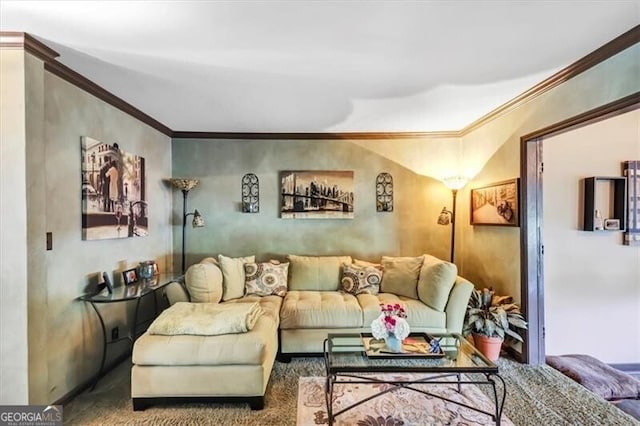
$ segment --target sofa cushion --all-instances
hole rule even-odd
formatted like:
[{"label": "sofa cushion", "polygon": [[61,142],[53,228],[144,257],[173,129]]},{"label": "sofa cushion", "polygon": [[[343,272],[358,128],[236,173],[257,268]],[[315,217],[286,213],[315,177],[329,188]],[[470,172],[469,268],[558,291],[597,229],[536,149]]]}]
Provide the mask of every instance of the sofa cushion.
[{"label": "sofa cushion", "polygon": [[191,265],[187,270],[185,274],[185,284],[190,296],[191,301],[195,303],[217,303],[221,300],[223,292],[223,277],[221,271],[216,265],[209,263]]},{"label": "sofa cushion", "polygon": [[135,341],[132,358],[133,363],[137,365],[169,365],[174,366],[181,365],[185,366],[204,365],[234,365],[247,364],[260,365],[271,347],[277,345],[278,310],[282,302],[282,298],[275,296],[258,297],[254,296],[234,300],[226,303],[259,303],[264,312],[260,317],[251,331],[244,333],[219,335],[215,336],[195,336],[187,335],[169,336],[144,334]]},{"label": "sofa cushion", "polygon": [[245,285],[245,276],[244,263],[255,263],[255,256],[252,256],[236,258],[227,257],[220,254],[218,258],[223,276],[223,293],[222,300],[227,301],[233,299],[242,297],[244,295]]},{"label": "sofa cushion", "polygon": [[424,255],[424,259],[419,276],[417,288],[419,298],[422,302],[439,311],[444,311],[452,288],[455,282],[457,275],[457,268],[455,264],[447,262],[430,255]]},{"label": "sofa cushion", "polygon": [[285,329],[312,328],[345,328],[362,326],[362,313],[359,303],[354,295],[337,291],[332,292],[326,291],[301,291],[289,290],[285,296],[280,314],[280,328]]},{"label": "sofa cushion", "polygon": [[270,295],[285,296],[287,289],[287,283],[289,263],[275,263],[267,262],[265,263],[248,263],[244,264],[245,272],[245,293],[248,295],[254,294],[260,296],[266,296]]},{"label": "sofa cushion", "polygon": [[341,290],[354,295],[363,293],[378,294],[382,275],[381,269],[369,266],[360,266],[353,264],[344,264],[342,269]]},{"label": "sofa cushion", "polygon": [[352,260],[350,256],[305,256],[289,255],[288,258],[290,263],[289,270],[289,290],[335,291],[340,288],[341,268],[344,263],[351,264]]},{"label": "sofa cushion", "polygon": [[386,293],[390,293],[415,299],[418,299],[417,288],[418,279],[423,260],[423,256],[417,257],[395,257],[383,256],[382,260],[383,274],[380,291]]},{"label": "sofa cushion", "polygon": [[415,328],[446,329],[446,314],[435,310],[418,300],[411,298],[388,293],[379,293],[378,295],[362,294],[356,296],[363,313],[363,327],[370,327],[371,323],[381,315],[380,304],[394,304],[398,303],[404,306],[407,316],[407,321],[411,328]]}]

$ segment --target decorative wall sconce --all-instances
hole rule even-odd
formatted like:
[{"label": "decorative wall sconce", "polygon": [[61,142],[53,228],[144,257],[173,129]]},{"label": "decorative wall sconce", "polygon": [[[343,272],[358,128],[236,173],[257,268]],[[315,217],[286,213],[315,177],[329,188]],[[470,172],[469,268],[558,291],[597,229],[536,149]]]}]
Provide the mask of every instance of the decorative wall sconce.
[{"label": "decorative wall sconce", "polygon": [[252,173],[248,173],[243,176],[242,181],[242,211],[246,213],[259,213],[259,180],[257,176]]},{"label": "decorative wall sconce", "polygon": [[456,204],[457,192],[469,181],[466,178],[459,176],[452,177],[443,179],[444,184],[452,191],[453,201],[451,211],[444,207],[438,217],[437,223],[440,225],[448,225],[451,223],[452,227],[450,249],[450,261],[454,264],[455,240],[455,220]]},{"label": "decorative wall sconce", "polygon": [[195,228],[204,227],[205,224],[202,216],[197,209],[191,213],[187,213],[187,199],[189,191],[198,185],[199,181],[198,179],[188,178],[172,178],[170,180],[173,186],[181,190],[183,194],[183,210],[182,233],[182,246],[181,269],[184,274],[185,270],[185,256],[186,234],[186,224],[188,216],[193,215],[192,226]]},{"label": "decorative wall sconce", "polygon": [[393,177],[388,173],[384,172],[379,174],[376,179],[376,208],[378,212],[393,212]]}]

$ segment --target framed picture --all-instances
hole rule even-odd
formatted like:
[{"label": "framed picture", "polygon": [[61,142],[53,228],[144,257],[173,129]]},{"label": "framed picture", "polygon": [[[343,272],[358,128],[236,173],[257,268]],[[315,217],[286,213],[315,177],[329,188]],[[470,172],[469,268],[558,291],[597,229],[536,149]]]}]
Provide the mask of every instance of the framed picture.
[{"label": "framed picture", "polygon": [[515,226],[519,226],[519,177],[505,181],[494,183],[487,186],[471,190],[471,225]]},{"label": "framed picture", "polygon": [[287,171],[281,173],[281,218],[292,219],[352,219],[354,215],[354,171]]},{"label": "framed picture", "polygon": [[123,276],[123,280],[126,286],[127,285],[132,284],[138,281],[138,276],[136,268],[131,268],[133,269],[126,270],[122,272]]},{"label": "framed picture", "polygon": [[148,210],[145,178],[147,174],[144,157],[128,152],[116,142],[106,143],[84,135],[81,139],[81,162],[82,234],[83,240],[93,240],[138,237],[148,236]]}]

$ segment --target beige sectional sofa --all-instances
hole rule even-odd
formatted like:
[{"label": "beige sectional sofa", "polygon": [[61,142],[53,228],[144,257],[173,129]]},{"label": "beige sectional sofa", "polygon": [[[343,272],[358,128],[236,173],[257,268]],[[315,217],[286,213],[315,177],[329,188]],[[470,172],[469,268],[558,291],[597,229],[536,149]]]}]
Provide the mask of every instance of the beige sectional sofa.
[{"label": "beige sectional sofa", "polygon": [[[415,257],[383,257],[379,265],[353,259],[349,256],[303,256],[289,255],[286,261],[274,267],[275,274],[266,263],[256,263],[252,257],[231,259],[220,256],[221,263],[209,258],[189,268],[185,277],[185,287],[175,282],[166,288],[170,302],[187,301],[194,303],[258,303],[263,313],[249,332],[209,336],[195,335],[160,335],[147,332],[135,342],[132,357],[132,395],[134,411],[158,401],[185,400],[246,401],[254,409],[262,409],[267,385],[275,359],[287,362],[293,356],[321,354],[323,342],[329,333],[370,331],[370,323],[380,315],[380,303],[401,303],[407,311],[407,320],[413,332],[461,332],[467,304],[473,285],[457,275],[456,266],[427,255]],[[269,287],[263,291],[247,284],[247,288],[262,295],[242,294],[237,283],[243,264],[270,274],[265,281]],[[346,280],[347,270],[361,285],[365,276],[368,284],[354,290],[352,281]],[[280,295],[267,295],[270,288]],[[283,278],[286,286],[284,294],[282,283]]]}]

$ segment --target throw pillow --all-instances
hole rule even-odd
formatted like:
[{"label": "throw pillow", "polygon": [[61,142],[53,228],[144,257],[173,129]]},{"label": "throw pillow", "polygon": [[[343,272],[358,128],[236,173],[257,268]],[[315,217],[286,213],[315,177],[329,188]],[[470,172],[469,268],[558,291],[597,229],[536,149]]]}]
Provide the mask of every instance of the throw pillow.
[{"label": "throw pillow", "polygon": [[244,296],[245,284],[245,276],[244,263],[255,263],[255,256],[242,257],[238,258],[230,258],[220,254],[218,258],[223,277],[223,287],[224,289],[222,299],[224,301],[239,298]]},{"label": "throw pillow", "polygon": [[455,264],[447,262],[430,255],[424,255],[424,261],[421,269],[417,287],[419,299],[425,304],[438,311],[443,312],[449,299],[449,295],[455,283],[457,276],[457,268]]},{"label": "throw pillow", "polygon": [[380,269],[370,266],[363,266],[344,264],[343,267],[341,282],[341,289],[346,292],[354,295],[361,294],[369,294],[376,295],[379,293],[381,278],[382,280],[382,272]]},{"label": "throw pillow", "polygon": [[394,294],[399,296],[403,296],[415,299],[418,299],[417,288],[418,279],[423,260],[423,256],[417,257],[396,257],[382,256],[382,265],[384,272],[381,284],[381,292]]},{"label": "throw pillow", "polygon": [[374,267],[380,270],[382,270],[382,265],[379,263],[375,263],[357,259],[353,259],[353,264],[359,266],[363,266]]},{"label": "throw pillow", "polygon": [[267,263],[248,263],[244,264],[245,274],[245,291],[247,295],[250,294],[261,296],[275,295],[280,296],[285,296],[287,289],[287,280],[289,263],[277,263],[269,262]]},{"label": "throw pillow", "polygon": [[190,296],[191,302],[198,303],[219,303],[222,297],[223,291],[223,278],[220,269],[214,264],[207,263],[203,264],[195,264],[190,266],[185,273],[185,285]]},{"label": "throw pillow", "polygon": [[340,288],[341,270],[342,264],[351,264],[353,259],[349,256],[306,256],[288,255],[288,259],[290,264],[289,290],[297,290],[302,291],[306,290],[317,291],[336,291]]}]

